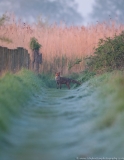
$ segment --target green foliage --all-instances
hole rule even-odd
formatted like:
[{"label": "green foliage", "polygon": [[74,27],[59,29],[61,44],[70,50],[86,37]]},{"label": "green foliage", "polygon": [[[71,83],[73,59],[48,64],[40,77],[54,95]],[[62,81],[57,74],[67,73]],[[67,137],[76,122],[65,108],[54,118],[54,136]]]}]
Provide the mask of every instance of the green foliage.
[{"label": "green foliage", "polygon": [[[94,86],[95,87],[100,87],[99,90],[100,90],[99,99],[100,101],[100,99],[104,100],[104,101],[106,108],[104,111],[104,113],[98,120],[98,125],[99,129],[103,129],[107,127],[112,127],[112,126],[116,121],[120,119],[120,117],[123,118],[124,116],[124,88],[123,90],[124,82],[124,72],[122,71],[114,71],[110,73],[105,73],[99,76],[94,77],[91,82]],[[120,120],[118,124],[116,122],[116,125],[121,124],[119,123],[121,122]],[[121,118],[122,122],[124,121]]]},{"label": "green foliage", "polygon": [[110,71],[118,69],[123,69],[124,67],[124,32],[123,32],[118,36],[115,35],[114,38],[106,38],[105,40],[101,39],[100,40],[97,48],[95,49],[94,56],[87,57],[89,58],[89,62],[87,64],[88,69],[91,71],[95,71],[99,73],[104,73],[102,72]]},{"label": "green foliage", "polygon": [[[0,26],[4,25],[4,24],[7,20],[8,22],[10,18],[5,14],[3,14],[1,18],[0,16]],[[4,42],[11,43],[12,43],[12,40],[6,37],[2,37],[4,36],[0,37],[0,40]]]},{"label": "green foliage", "polygon": [[82,60],[81,58],[77,58],[73,61],[70,61],[68,65],[68,66],[69,71],[71,68],[77,64],[78,64],[83,61]]},{"label": "green foliage", "polygon": [[3,14],[1,18],[0,16],[0,26],[3,25],[7,20],[8,22],[10,18],[5,14]]},{"label": "green foliage", "polygon": [[42,86],[52,88],[56,88],[56,83],[54,77],[55,76],[51,74],[53,73],[46,74],[42,74],[44,73],[38,75],[40,79],[41,79],[43,83],[42,82]]},{"label": "green foliage", "polygon": [[80,80],[83,82],[85,82],[92,78],[96,75],[95,72],[90,72],[87,70],[86,70],[82,72],[80,76]]},{"label": "green foliage", "polygon": [[32,37],[30,40],[30,49],[35,50],[39,50],[41,47],[41,45],[40,45],[35,37]]},{"label": "green foliage", "polygon": [[17,116],[21,108],[27,104],[27,103],[31,98],[34,94],[39,92],[42,84],[41,81],[42,80],[35,75],[35,74],[30,71],[24,70],[24,69],[19,72],[19,73],[14,75],[9,73],[7,73],[4,77],[0,78],[0,132],[6,131],[8,129],[9,125],[9,121],[12,116]]}]

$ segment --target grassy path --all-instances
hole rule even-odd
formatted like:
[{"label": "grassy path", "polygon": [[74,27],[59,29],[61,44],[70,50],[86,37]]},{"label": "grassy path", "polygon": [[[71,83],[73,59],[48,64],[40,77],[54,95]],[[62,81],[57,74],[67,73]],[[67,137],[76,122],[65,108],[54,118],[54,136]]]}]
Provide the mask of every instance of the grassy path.
[{"label": "grassy path", "polygon": [[67,90],[66,89],[58,90],[54,88],[49,88],[41,87],[39,94],[34,94],[29,102],[24,106],[19,115],[11,118],[11,127],[9,131],[5,132],[0,143],[0,160],[52,160],[50,159],[59,160],[72,160],[76,158],[93,157],[123,157],[124,150],[123,139],[124,139],[123,132],[123,121],[124,117],[123,110],[123,104],[121,107],[121,100],[116,104],[114,101],[118,94],[123,91],[122,84],[122,79],[120,78],[115,79],[117,85],[121,85],[119,90],[119,86],[112,87],[114,83],[113,81],[109,86],[106,82],[110,83],[109,82],[109,77],[105,75],[98,78],[94,78],[94,79],[86,83],[75,89]]}]

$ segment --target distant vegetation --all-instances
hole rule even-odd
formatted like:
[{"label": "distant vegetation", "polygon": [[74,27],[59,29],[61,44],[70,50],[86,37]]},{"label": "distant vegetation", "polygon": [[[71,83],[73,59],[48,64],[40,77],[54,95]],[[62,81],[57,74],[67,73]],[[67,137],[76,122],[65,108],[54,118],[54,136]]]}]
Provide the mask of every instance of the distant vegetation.
[{"label": "distant vegetation", "polygon": [[3,25],[7,20],[8,22],[10,18],[8,18],[10,17],[5,14],[3,14],[1,18],[0,16],[0,26]]},{"label": "distant vegetation", "polygon": [[[99,39],[103,39],[104,42],[105,38],[106,37],[110,37],[111,40],[115,34],[118,35],[124,30],[124,25],[122,24],[117,25],[116,22],[111,21],[109,24],[105,23],[99,23],[85,27],[86,26],[79,26],[81,27],[73,26],[59,25],[53,24],[49,25],[49,27],[45,25],[42,25],[42,19],[40,19],[41,22],[37,24],[30,24],[30,25],[17,20],[14,16],[3,15],[3,16],[0,20],[0,24],[2,24],[0,27],[0,46],[7,47],[13,49],[17,48],[18,47],[22,47],[28,50],[30,54],[32,49],[39,49],[39,52],[42,53],[43,60],[42,62],[42,66],[40,66],[40,72],[45,73],[56,73],[54,72],[59,71],[63,74],[61,75],[69,74],[75,72],[82,72],[85,68],[85,63],[84,58],[86,57],[94,54],[94,48],[97,48],[98,46]],[[40,45],[41,43],[42,47]]]},{"label": "distant vegetation", "polygon": [[96,74],[98,74],[118,69],[123,69],[124,67],[124,25],[121,24],[117,26],[115,22],[111,21],[109,24],[105,23],[99,23],[93,26],[83,27],[85,26],[77,27],[71,27],[52,25],[48,27],[43,25],[31,25],[19,22],[19,23],[12,17],[8,16],[7,14],[3,14],[0,20],[0,46],[4,46],[10,48],[22,47],[26,48],[29,52],[29,54],[31,50],[38,50],[42,53],[43,59],[42,65],[39,72],[46,73],[54,73],[59,70],[63,74],[70,74],[74,72],[82,73],[82,81],[85,81]]},{"label": "distant vegetation", "polygon": [[106,40],[100,39],[98,46],[95,50],[94,55],[88,57],[89,61],[87,64],[87,66],[88,70],[94,72],[98,73],[102,73],[115,70],[123,70],[124,68],[124,31],[121,31],[123,32],[119,35],[115,35],[114,38],[109,38],[111,37],[104,39]]},{"label": "distant vegetation", "polygon": [[[8,21],[9,21],[10,18],[8,18],[10,17],[5,14],[3,14],[0,18],[0,26],[2,26]],[[3,35],[4,36],[0,36],[0,41],[10,43],[12,43],[12,40],[7,37]]]}]

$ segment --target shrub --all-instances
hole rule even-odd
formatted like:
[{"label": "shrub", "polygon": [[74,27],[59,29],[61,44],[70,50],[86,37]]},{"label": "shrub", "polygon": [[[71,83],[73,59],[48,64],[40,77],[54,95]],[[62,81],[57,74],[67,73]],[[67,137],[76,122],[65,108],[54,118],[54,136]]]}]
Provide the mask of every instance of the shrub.
[{"label": "shrub", "polygon": [[77,58],[73,61],[70,61],[68,64],[68,70],[69,70],[74,66],[77,64],[81,64],[79,63],[83,61],[82,60],[81,58]]},{"label": "shrub", "polygon": [[35,50],[39,50],[41,46],[38,42],[36,38],[34,37],[33,36],[30,40],[30,49]]},{"label": "shrub", "polygon": [[100,40],[97,48],[95,49],[94,56],[87,57],[89,58],[89,63],[88,61],[87,66],[88,70],[92,71],[101,72],[110,71],[118,69],[123,69],[124,67],[124,31],[118,36],[115,35],[114,38],[109,38],[111,37],[104,39],[106,40],[100,39]]}]

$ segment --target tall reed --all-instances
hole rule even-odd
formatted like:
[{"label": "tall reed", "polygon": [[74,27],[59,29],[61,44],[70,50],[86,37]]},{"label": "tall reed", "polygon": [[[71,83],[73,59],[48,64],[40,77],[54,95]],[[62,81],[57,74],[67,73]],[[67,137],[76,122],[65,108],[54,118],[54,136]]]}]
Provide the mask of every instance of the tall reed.
[{"label": "tall reed", "polygon": [[[106,22],[94,24],[95,25],[92,24],[86,27],[84,26],[79,27],[75,26],[58,25],[55,24],[46,26],[40,26],[36,24],[31,25],[23,23],[20,21],[15,20],[15,18],[11,18],[10,22],[0,26],[0,37],[6,37],[10,39],[12,43],[8,43],[0,38],[0,46],[4,46],[9,48],[13,48],[22,47],[26,48],[29,52],[31,55],[31,51],[29,47],[29,44],[31,37],[35,37],[42,46],[41,50],[39,51],[42,53],[43,57],[43,63],[41,66],[41,72],[53,72],[60,71],[63,73],[68,73],[69,71],[73,72],[75,71],[79,72],[84,69],[84,63],[83,58],[92,54],[93,54],[94,50],[98,43],[99,39],[103,39],[106,37],[112,37],[116,34],[117,35],[121,33],[124,29],[124,25],[120,24],[116,24],[116,22],[112,21],[108,23]],[[75,63],[76,59],[78,59],[82,60],[79,64]],[[69,65],[71,65],[71,63],[73,67],[69,70]]]}]

